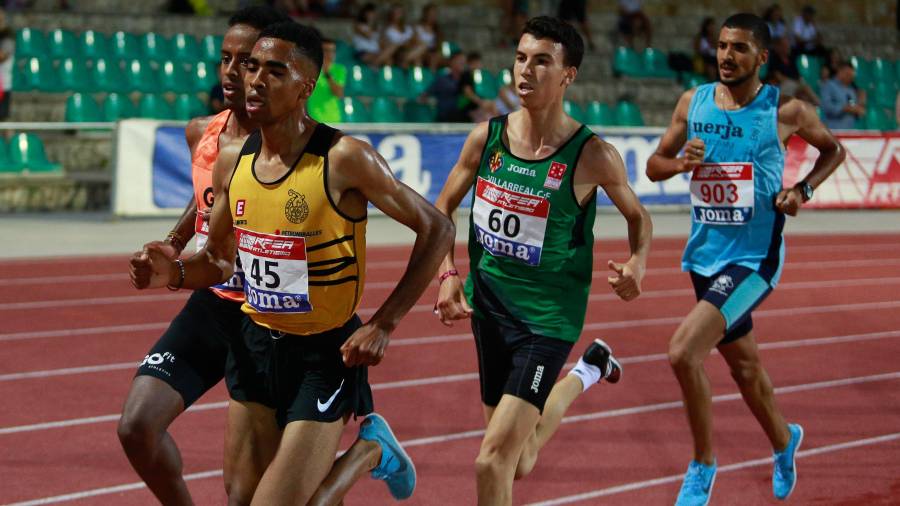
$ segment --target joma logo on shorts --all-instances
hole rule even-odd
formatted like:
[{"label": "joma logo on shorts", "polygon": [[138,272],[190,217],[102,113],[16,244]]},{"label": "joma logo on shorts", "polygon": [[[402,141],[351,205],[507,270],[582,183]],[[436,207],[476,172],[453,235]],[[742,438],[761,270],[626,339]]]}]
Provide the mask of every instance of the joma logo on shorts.
[{"label": "joma logo on shorts", "polygon": [[544,369],[544,365],[538,365],[531,385],[531,389],[535,394],[539,393],[539,387],[542,377]]}]

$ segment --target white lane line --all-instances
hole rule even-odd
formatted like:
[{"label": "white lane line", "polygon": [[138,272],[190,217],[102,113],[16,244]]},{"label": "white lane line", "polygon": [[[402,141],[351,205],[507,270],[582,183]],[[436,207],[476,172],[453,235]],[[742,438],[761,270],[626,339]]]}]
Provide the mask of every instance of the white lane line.
[{"label": "white lane line", "polygon": [[[677,474],[643,481],[635,482],[573,495],[532,503],[527,506],[552,506],[571,503],[633,491],[645,489],[661,485],[680,482],[683,478],[684,474]],[[869,446],[894,441],[900,439],[900,432],[893,433],[869,438],[854,440],[797,451],[797,458],[804,458],[812,456]],[[718,467],[718,473],[725,473],[758,466],[772,465],[772,457],[749,460]]]},{"label": "white lane line", "polygon": [[[0,341],[55,337],[67,337],[77,335],[96,334],[165,329],[169,323],[158,322],[156,323],[112,326],[106,327],[93,327],[81,329],[68,329],[0,334]],[[882,278],[868,278],[782,283],[777,287],[777,291],[820,289],[825,288],[839,288],[865,286],[881,286],[889,284],[900,284],[900,277],[884,277]],[[641,299],[647,299],[686,296],[693,296],[693,289],[647,290],[641,295]],[[458,335],[450,336],[436,336],[421,338],[409,338],[409,344],[418,343],[422,339],[428,339],[422,343],[451,341],[458,340]],[[609,301],[619,300],[614,293],[590,294],[588,302]],[[425,312],[433,310],[433,305],[420,304],[412,307],[411,312]],[[369,316],[374,313],[375,308],[362,308],[357,312],[362,316]]]},{"label": "white lane line", "polygon": [[[138,361],[125,362],[55,369],[30,371],[4,374],[0,375],[0,382],[73,375],[137,368]],[[816,338],[759,343],[759,349],[772,349],[789,348],[805,346],[874,340],[895,337],[900,337],[900,330],[888,331]],[[434,380],[430,378],[406,380],[391,383],[373,384],[372,389],[395,388],[387,385],[413,386],[436,383],[443,383],[457,381],[451,378],[458,378],[459,381],[478,378],[476,372],[457,375],[445,376],[439,376],[440,380]],[[627,357],[619,357],[619,361],[626,364],[631,363],[639,363],[667,359],[665,353]],[[713,350],[713,354],[718,352]]]},{"label": "white lane line", "polygon": [[[65,502],[99,496],[124,492],[146,488],[146,485],[142,482],[131,483],[115,486],[100,488],[79,492],[26,501],[8,504],[5,506],[35,506]],[[189,474],[183,476],[185,481],[189,481],[222,476],[223,470],[214,470]]]},{"label": "white lane line", "polygon": [[[760,344],[760,349],[814,346],[821,344],[831,344],[891,338],[900,336],[900,330],[892,331],[821,338],[813,338]],[[56,428],[99,423],[119,420],[119,414],[105,415],[25,425],[6,427],[0,427],[0,435],[51,429]],[[478,373],[462,373],[460,374],[400,380],[392,382],[377,383],[370,385],[373,391],[403,388],[477,380]],[[667,360],[667,355],[663,353],[620,358],[623,364],[651,362]],[[190,407],[187,411],[202,411],[214,409],[224,409],[227,405],[227,401],[196,404]],[[565,366],[571,368],[575,363],[570,363]]]},{"label": "white lane line", "polygon": [[[797,385],[775,389],[776,394],[781,394],[898,379],[900,375],[898,372]],[[12,504],[6,506],[26,506],[57,503],[101,495],[144,488],[142,483],[131,483],[123,485],[88,490]],[[617,417],[649,412],[681,408],[681,401],[668,402],[600,412],[563,418],[562,423],[571,423],[588,419]],[[565,502],[548,502],[539,504],[561,504],[648,487],[680,480],[682,475],[672,476],[615,487],[587,493],[596,495],[583,494],[557,499]],[[401,441],[402,445],[407,448],[481,437],[484,433],[483,429]],[[894,440],[900,437],[900,432],[883,436],[848,442],[798,452],[798,456],[807,456]],[[771,457],[719,467],[719,472],[725,472],[772,462]],[[193,475],[185,475],[185,479],[202,479],[221,475],[222,470],[213,470]],[[725,395],[714,396],[711,402],[716,403],[741,399],[739,392]]]},{"label": "white lane line", "polygon": [[[106,297],[29,301],[0,304],[0,311],[13,311],[80,306],[127,304],[186,299],[190,292],[186,290],[180,293],[172,294],[155,294],[129,295]],[[803,262],[786,262],[785,267],[792,270],[805,269],[841,269],[858,267],[900,265],[900,259],[866,259],[858,260]],[[681,268],[659,268],[647,270],[649,275],[661,275],[682,274]],[[397,284],[393,282],[366,283],[367,288],[392,288]],[[592,274],[593,278],[605,279],[608,275],[608,271],[595,270]],[[411,310],[415,312],[431,310],[433,306],[425,304],[416,306]],[[360,315],[372,315],[377,308],[364,308],[359,311]]]}]

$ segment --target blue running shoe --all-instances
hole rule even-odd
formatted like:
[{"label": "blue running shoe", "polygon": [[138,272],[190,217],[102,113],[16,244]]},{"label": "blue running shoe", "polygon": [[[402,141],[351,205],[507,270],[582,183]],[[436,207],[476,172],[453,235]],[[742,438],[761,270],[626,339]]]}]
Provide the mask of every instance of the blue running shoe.
[{"label": "blue running shoe", "polygon": [[696,461],[691,461],[686,474],[676,502],[676,506],[705,506],[709,503],[717,469],[715,461],[712,465],[706,465]]},{"label": "blue running shoe", "polygon": [[412,494],[416,485],[416,470],[412,461],[392,432],[386,420],[380,415],[372,413],[361,424],[359,434],[360,439],[377,442],[383,451],[379,465],[371,471],[371,477],[385,481],[392,496],[398,500],[408,499]]},{"label": "blue running shoe", "polygon": [[802,427],[797,424],[789,424],[788,426],[791,436],[787,446],[784,450],[774,453],[774,465],[772,482],[773,486],[773,492],[776,498],[780,500],[787,499],[792,492],[796,484],[797,476],[795,463],[796,453],[802,442],[804,433]]}]

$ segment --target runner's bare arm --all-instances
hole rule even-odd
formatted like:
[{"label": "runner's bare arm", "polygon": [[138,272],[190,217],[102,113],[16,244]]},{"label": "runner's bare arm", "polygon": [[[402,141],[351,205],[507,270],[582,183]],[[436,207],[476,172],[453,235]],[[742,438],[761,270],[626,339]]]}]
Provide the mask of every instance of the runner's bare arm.
[{"label": "runner's bare arm", "polygon": [[452,222],[413,190],[394,177],[385,161],[371,145],[345,135],[339,139],[329,152],[329,190],[343,195],[349,192],[357,192],[391,218],[415,231],[417,235],[406,270],[395,288],[367,323],[350,337],[342,347],[345,362],[348,366],[377,364],[383,356],[388,343],[390,333],[422,294],[437,270],[442,258],[452,246],[455,233]]},{"label": "runner's bare arm", "polygon": [[[487,140],[488,122],[477,125],[467,137],[458,160],[449,175],[442,190],[435,203],[437,209],[455,221],[455,212],[461,201],[472,187],[475,176],[478,170],[485,144]],[[440,287],[438,299],[435,308],[442,322],[449,326],[452,321],[469,317],[472,312],[465,299],[462,288],[462,281],[458,275],[446,276]],[[440,273],[446,273],[456,270],[454,252],[452,247],[441,264]]]},{"label": "runner's bare arm", "polygon": [[[164,254],[174,260],[179,256],[195,233],[195,222],[197,214],[197,207],[193,195],[188,201],[182,214],[165,239],[144,244],[141,251],[135,252],[130,263],[130,275],[133,286],[140,289],[148,286],[152,272],[148,262],[141,260],[143,251],[152,244],[159,245]],[[185,130],[185,137],[188,145],[192,161],[195,148],[207,126],[210,118],[202,117],[191,120]]]},{"label": "runner's bare arm", "polygon": [[[805,182],[816,188],[835,171],[844,160],[846,155],[843,147],[830,131],[820,120],[814,108],[802,100],[791,98],[782,103],[779,108],[779,134],[784,142],[793,134],[796,134],[814,147],[818,149],[820,153],[811,171],[798,183]],[[782,190],[776,197],[776,205],[780,211],[792,216],[796,215],[803,203],[800,187],[796,186]]]},{"label": "runner's bare arm", "polygon": [[629,185],[625,165],[618,151],[610,144],[594,136],[585,147],[576,174],[576,185],[586,181],[594,185],[599,185],[617,208],[627,222],[630,251],[630,257],[624,264],[608,260],[608,268],[615,273],[607,279],[609,283],[619,297],[628,302],[641,294],[641,283],[645,273],[652,235],[652,224],[651,217]]},{"label": "runner's bare arm", "polygon": [[[705,147],[702,140],[694,138],[685,146],[687,138],[687,116],[694,90],[692,89],[683,93],[679,100],[673,113],[670,125],[661,138],[660,143],[656,151],[649,159],[647,163],[646,174],[651,181],[660,181],[668,179],[678,174],[691,171],[698,163],[702,163],[705,152]],[[686,154],[682,157],[677,157],[683,146]]]}]

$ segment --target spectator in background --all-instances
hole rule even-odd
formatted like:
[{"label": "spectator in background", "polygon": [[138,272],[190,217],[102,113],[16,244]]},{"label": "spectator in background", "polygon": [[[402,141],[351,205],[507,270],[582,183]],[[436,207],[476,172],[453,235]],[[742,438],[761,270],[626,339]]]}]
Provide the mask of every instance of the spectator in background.
[{"label": "spectator in background", "polygon": [[424,100],[428,95],[436,100],[437,122],[468,122],[470,118],[458,107],[460,100],[460,83],[466,68],[466,59],[464,54],[459,51],[450,56],[446,72],[440,72],[420,99]]},{"label": "spectator in background", "polygon": [[505,47],[510,44],[516,46],[525,23],[529,16],[529,0],[501,0],[500,5],[504,12],[503,20],[501,20],[504,37],[501,43],[501,47]]},{"label": "spectator in background", "polygon": [[714,81],[718,79],[718,66],[716,52],[717,52],[718,28],[713,17],[707,17],[702,20],[699,32],[694,36],[694,50],[695,70],[706,77],[710,81]]},{"label": "spectator in background", "polygon": [[478,122],[487,121],[489,118],[497,115],[497,111],[493,99],[479,96],[475,90],[475,85],[474,72],[483,69],[482,55],[477,52],[469,52],[466,57],[467,70],[463,74],[460,80],[460,92],[459,107],[465,114],[469,121]]},{"label": "spectator in background", "polygon": [[420,20],[414,27],[414,42],[407,58],[409,65],[424,66],[436,70],[440,63],[440,46],[443,40],[440,28],[438,24],[438,15],[437,6],[433,3],[429,3],[423,6]]},{"label": "spectator in background", "polygon": [[795,17],[792,27],[792,35],[794,39],[794,54],[810,54],[825,59],[828,54],[821,42],[821,35],[815,23],[815,16],[816,12],[814,7],[808,5],[802,8],[800,16]]},{"label": "spectator in background", "polygon": [[377,25],[377,11],[374,3],[367,3],[360,8],[354,22],[352,40],[356,59],[368,64],[373,64],[379,56],[381,52],[380,37],[380,31]]},{"label": "spectator in background", "polygon": [[342,120],[340,104],[340,100],[344,95],[344,88],[346,84],[347,71],[345,66],[335,62],[336,52],[336,43],[333,39],[322,38],[323,62],[320,74],[313,92],[307,103],[309,114],[314,120],[325,123],[338,123]]},{"label": "spectator in background", "polygon": [[388,13],[388,20],[381,37],[381,53],[375,61],[375,66],[386,65],[398,65],[407,66],[408,62],[406,58],[414,43],[414,31],[411,25],[407,24],[405,8],[401,4],[395,3],[390,6]]},{"label": "spectator in background", "polygon": [[[497,114],[502,115],[508,114],[521,108],[520,100],[515,88],[513,79],[511,82],[500,87],[498,91],[498,96],[494,103]],[[508,71],[512,72],[511,67]]]},{"label": "spectator in background", "polygon": [[650,47],[652,43],[652,27],[649,19],[642,9],[641,0],[619,0],[618,5],[619,17],[617,26],[619,32],[628,46],[634,48],[634,40],[636,36],[643,36],[645,40],[645,46]]},{"label": "spectator in background", "polygon": [[838,67],[844,59],[839,49],[833,48],[828,51],[828,54],[820,70],[820,81],[825,82],[832,78],[836,75]]},{"label": "spectator in background", "polygon": [[563,20],[574,24],[573,21],[577,22],[588,44],[588,48],[592,51],[596,48],[591,35],[590,26],[587,20],[586,7],[587,0],[560,0],[557,17]]},{"label": "spectator in background", "polygon": [[776,4],[771,4],[765,11],[763,17],[769,28],[771,40],[789,36],[780,5]]},{"label": "spectator in background", "polygon": [[855,70],[849,62],[845,61],[839,65],[836,76],[823,84],[821,91],[822,99],[821,107],[823,114],[823,122],[831,129],[853,129],[857,120],[865,114],[865,98],[859,96],[856,89],[852,86],[855,78]]},{"label": "spectator in background", "polygon": [[768,62],[769,62],[767,81],[780,88],[782,95],[796,97],[815,105],[819,105],[819,99],[808,83],[803,80],[795,61],[791,56],[790,43],[786,36],[773,41]]},{"label": "spectator in background", "polygon": [[0,99],[0,121],[6,121],[10,113],[10,105],[12,86],[12,71],[14,63],[15,45],[15,35],[8,22],[6,12],[0,8],[0,88],[2,96]]}]

